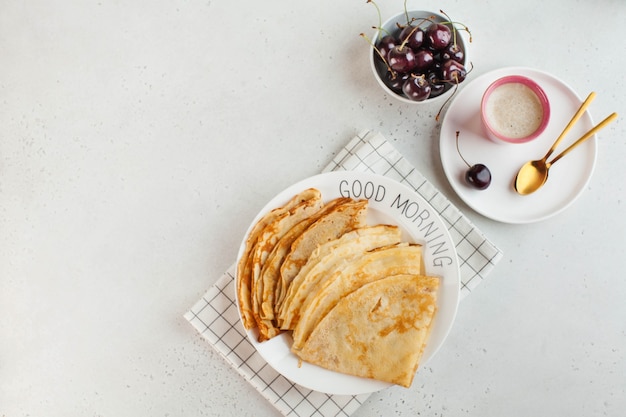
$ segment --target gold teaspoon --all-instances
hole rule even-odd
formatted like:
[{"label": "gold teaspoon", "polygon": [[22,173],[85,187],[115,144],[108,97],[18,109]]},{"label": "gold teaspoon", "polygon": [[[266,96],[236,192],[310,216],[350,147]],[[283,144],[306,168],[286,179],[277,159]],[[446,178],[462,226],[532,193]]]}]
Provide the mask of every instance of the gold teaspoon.
[{"label": "gold teaspoon", "polygon": [[[530,161],[523,165],[517,175],[515,183],[515,188],[518,193],[524,195],[530,194],[540,188],[547,181],[549,168],[555,163],[579,145],[594,135],[600,130],[617,118],[617,113],[613,113],[560,153],[551,162],[546,162],[546,157],[540,160]],[[547,156],[553,151],[551,149]]]},{"label": "gold teaspoon", "polygon": [[515,190],[522,195],[529,194],[535,191],[547,180],[547,176],[542,173],[546,170],[545,166],[548,158],[554,151],[558,145],[565,136],[586,110],[595,97],[597,93],[591,92],[574,115],[543,158],[539,160],[528,161],[521,167],[516,177],[514,185]]}]

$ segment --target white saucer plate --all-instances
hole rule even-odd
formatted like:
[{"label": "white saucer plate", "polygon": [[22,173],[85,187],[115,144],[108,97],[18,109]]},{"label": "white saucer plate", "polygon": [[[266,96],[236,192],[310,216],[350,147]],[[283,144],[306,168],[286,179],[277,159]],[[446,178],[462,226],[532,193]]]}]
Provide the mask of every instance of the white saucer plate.
[{"label": "white saucer plate", "polygon": [[[523,67],[507,67],[487,73],[475,79],[459,91],[447,110],[441,127],[440,140],[440,154],[444,171],[453,189],[465,203],[477,212],[496,221],[520,224],[542,221],[561,212],[572,204],[586,188],[595,167],[597,151],[597,137],[591,138],[551,167],[548,180],[542,188],[530,195],[519,195],[514,188],[514,179],[520,167],[527,161],[542,158],[576,112],[583,100],[564,82],[545,72]],[[521,75],[533,79],[543,88],[550,102],[551,116],[547,128],[536,140],[521,144],[500,144],[488,140],[483,133],[480,117],[480,106],[483,93],[494,80],[507,75]],[[460,131],[459,142],[460,152],[469,164],[483,163],[492,172],[492,184],[485,190],[476,190],[466,184],[464,174],[468,168],[456,148],[456,131]],[[553,154],[555,156],[594,126],[588,110],[567,135]]]}]

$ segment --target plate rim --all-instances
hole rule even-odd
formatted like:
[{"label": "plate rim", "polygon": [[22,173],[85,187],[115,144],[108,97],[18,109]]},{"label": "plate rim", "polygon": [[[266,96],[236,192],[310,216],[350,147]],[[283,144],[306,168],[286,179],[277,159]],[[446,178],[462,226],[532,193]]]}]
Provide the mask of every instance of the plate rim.
[{"label": "plate rim", "polygon": [[[589,140],[587,146],[592,146],[594,154],[588,157],[591,164],[589,171],[577,190],[569,199],[565,199],[563,203],[556,205],[554,209],[545,213],[525,218],[516,218],[500,215],[475,204],[460,187],[449,167],[445,162],[446,156],[442,143],[448,139],[443,137],[446,131],[446,123],[449,119],[450,109],[454,110],[454,105],[462,98],[465,91],[483,80],[493,78],[493,80],[503,76],[512,75],[523,75],[527,76],[538,75],[548,78],[557,86],[567,90],[582,103],[580,96],[573,88],[564,81],[551,73],[539,69],[523,66],[509,66],[491,70],[479,76],[468,83],[451,102],[442,121],[439,136],[439,149],[440,159],[445,176],[454,192],[466,205],[479,214],[489,219],[508,224],[530,224],[540,222],[553,217],[571,207],[583,193],[591,180],[597,164],[598,150],[598,138],[597,134]],[[593,119],[588,109],[583,117],[587,117],[592,126]],[[493,146],[507,146],[494,143]],[[565,119],[563,126],[567,123]]]},{"label": "plate rim", "polygon": [[[460,262],[454,242],[444,220],[433,206],[422,196],[409,186],[390,177],[375,173],[345,170],[325,172],[305,178],[289,185],[277,193],[260,209],[251,222],[243,236],[237,255],[237,266],[245,249],[246,241],[251,230],[264,214],[284,203],[297,192],[315,186],[313,183],[319,184],[320,188],[324,188],[324,184],[340,180],[336,177],[376,181],[391,185],[407,192],[409,198],[416,199],[421,204],[426,204],[443,228],[445,239],[450,244],[454,260],[451,268],[455,271],[454,283],[447,284],[456,288],[448,289],[451,293],[448,307],[449,322],[446,328],[440,330],[442,334],[440,343],[430,350],[429,356],[420,360],[420,368],[438,352],[448,337],[456,319],[460,299],[461,279]],[[348,388],[331,390],[315,384],[309,384],[305,381],[292,378],[284,374],[281,369],[277,369],[276,364],[267,358],[257,347],[260,343],[256,339],[258,329],[244,330],[248,339],[254,348],[273,369],[290,381],[309,389],[333,395],[356,395],[375,392],[394,385],[388,382],[354,376],[332,371],[307,363],[307,367],[318,368],[324,373],[340,374],[342,378],[359,380],[372,387],[365,389],[352,389]],[[235,288],[235,298],[240,324],[242,321],[237,289],[237,269],[233,284]],[[407,227],[402,221],[394,218],[394,222],[406,231]],[[277,338],[291,338],[289,332],[281,333]],[[325,202],[337,196],[326,197],[323,193],[322,197]],[[297,357],[293,353],[289,352],[288,356],[293,356],[297,361]],[[281,201],[277,200],[282,197]]]}]

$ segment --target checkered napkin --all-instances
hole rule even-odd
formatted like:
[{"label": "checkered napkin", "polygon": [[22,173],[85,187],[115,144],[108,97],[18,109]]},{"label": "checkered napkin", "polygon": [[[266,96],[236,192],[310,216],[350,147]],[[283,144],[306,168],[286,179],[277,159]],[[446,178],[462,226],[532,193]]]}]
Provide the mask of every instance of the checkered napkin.
[{"label": "checkered napkin", "polygon": [[[209,343],[252,385],[285,416],[308,417],[350,416],[370,395],[331,395],[310,390],[293,383],[285,378],[268,365],[249,341],[240,320],[236,303],[234,281],[236,267],[234,263],[192,308],[184,316]],[[455,244],[459,259],[461,276],[461,299],[468,295],[487,275],[501,258],[503,254],[454,206],[432,185],[379,133],[364,131],[351,140],[323,171],[350,170],[373,173],[390,177],[412,188],[433,206],[445,222]]]}]

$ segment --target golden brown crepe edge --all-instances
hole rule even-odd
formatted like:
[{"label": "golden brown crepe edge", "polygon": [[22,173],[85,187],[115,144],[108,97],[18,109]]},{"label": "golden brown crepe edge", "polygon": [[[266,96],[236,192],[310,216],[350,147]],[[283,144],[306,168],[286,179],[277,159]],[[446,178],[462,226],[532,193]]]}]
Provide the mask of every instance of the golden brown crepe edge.
[{"label": "golden brown crepe edge", "polygon": [[311,198],[321,198],[321,193],[318,189],[312,188],[308,188],[297,194],[290,199],[282,206],[272,209],[260,218],[251,229],[247,236],[245,246],[237,265],[236,278],[237,282],[236,287],[239,311],[243,322],[244,328],[249,329],[254,327],[255,322],[253,317],[250,302],[251,292],[250,281],[251,275],[249,257],[255,245],[259,235],[266,226],[281,213],[294,207],[301,202]]}]

